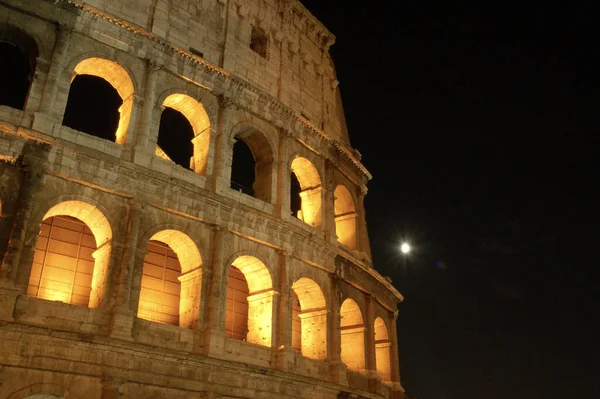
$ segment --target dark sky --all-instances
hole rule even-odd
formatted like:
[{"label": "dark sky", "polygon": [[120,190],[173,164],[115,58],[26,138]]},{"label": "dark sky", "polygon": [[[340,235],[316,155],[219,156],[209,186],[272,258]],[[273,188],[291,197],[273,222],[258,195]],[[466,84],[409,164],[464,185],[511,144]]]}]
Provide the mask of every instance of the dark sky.
[{"label": "dark sky", "polygon": [[[366,206],[375,267],[390,277],[407,298],[400,306],[399,331],[402,380],[408,393],[421,399],[544,399],[600,396],[599,332],[593,328],[597,318],[600,227],[600,191],[597,158],[600,141],[597,111],[600,104],[597,51],[600,34],[592,9],[513,8],[443,9],[419,2],[360,2],[303,0],[303,4],[338,37],[332,49],[353,146],[363,154],[363,162],[373,175]],[[398,246],[405,235],[417,249],[408,260],[408,277],[404,280]]]}]

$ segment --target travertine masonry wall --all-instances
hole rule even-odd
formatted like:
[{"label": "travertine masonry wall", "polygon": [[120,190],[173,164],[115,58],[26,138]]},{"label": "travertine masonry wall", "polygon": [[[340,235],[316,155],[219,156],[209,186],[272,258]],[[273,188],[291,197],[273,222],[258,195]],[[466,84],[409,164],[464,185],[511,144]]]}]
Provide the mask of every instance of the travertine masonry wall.
[{"label": "travertine masonry wall", "polygon": [[[0,4],[0,32],[25,52],[35,51],[35,70],[23,111],[0,105],[0,398],[22,399],[37,393],[67,398],[165,397],[186,398],[404,398],[399,372],[395,324],[400,293],[372,267],[363,200],[370,175],[350,145],[336,100],[338,90],[328,49],[335,39],[297,0],[228,0],[34,1],[3,0]],[[77,217],[101,240],[95,255],[95,275],[88,307],[26,296],[41,221],[57,215]],[[114,143],[62,125],[72,80],[79,70],[106,80],[132,105],[121,109],[123,135]],[[159,236],[178,256],[182,269],[179,325],[160,324],[137,317],[146,244]],[[159,122],[166,97],[184,93],[203,107],[210,125],[201,143],[204,168],[194,172],[156,155]],[[225,335],[228,270],[233,264],[243,272],[250,288],[247,341],[233,340]],[[358,367],[348,367],[342,360],[341,304],[349,297],[357,303],[364,323],[363,346],[344,348],[344,353],[365,357]],[[234,140],[245,140],[257,161],[254,198],[230,188]],[[334,208],[336,187],[346,187],[356,210],[356,245],[351,248],[338,241]],[[297,220],[290,211],[290,175],[293,170],[306,184],[304,209],[319,221]],[[373,323],[380,316],[389,330],[389,374],[380,375]],[[292,289],[300,290],[303,353],[291,349]],[[268,34],[268,50],[265,58],[249,47],[253,26]],[[300,158],[302,167],[294,170],[292,163]]]}]

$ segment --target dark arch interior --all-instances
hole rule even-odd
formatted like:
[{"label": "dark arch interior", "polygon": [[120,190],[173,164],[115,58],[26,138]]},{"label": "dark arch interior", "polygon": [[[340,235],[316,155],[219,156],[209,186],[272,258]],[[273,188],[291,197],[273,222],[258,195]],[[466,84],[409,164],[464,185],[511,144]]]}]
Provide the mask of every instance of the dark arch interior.
[{"label": "dark arch interior", "polygon": [[290,180],[291,184],[290,185],[290,205],[291,211],[293,216],[298,217],[298,211],[301,210],[301,196],[300,198],[301,187],[298,179],[295,173],[292,171]]},{"label": "dark arch interior", "polygon": [[250,148],[242,139],[237,138],[233,148],[233,153],[231,177],[231,188],[241,191],[246,194],[250,195],[254,195],[253,185],[255,180],[255,169],[256,165],[253,153]]},{"label": "dark arch interior", "polygon": [[119,107],[122,105],[123,101],[115,88],[104,79],[96,76],[82,74],[75,77],[71,84],[65,113],[62,124],[69,127],[107,140],[116,141],[116,132],[120,118]]},{"label": "dark arch interior", "polygon": [[190,160],[193,155],[193,145],[192,140],[194,137],[194,131],[188,119],[180,112],[166,106],[162,112],[158,136],[158,145],[169,157],[173,161],[177,164],[185,168],[190,169]]},{"label": "dark arch interior", "polygon": [[19,47],[7,42],[0,42],[0,105],[5,105],[17,109],[23,110],[29,90],[30,84],[30,74],[32,69],[28,58],[25,53]]}]

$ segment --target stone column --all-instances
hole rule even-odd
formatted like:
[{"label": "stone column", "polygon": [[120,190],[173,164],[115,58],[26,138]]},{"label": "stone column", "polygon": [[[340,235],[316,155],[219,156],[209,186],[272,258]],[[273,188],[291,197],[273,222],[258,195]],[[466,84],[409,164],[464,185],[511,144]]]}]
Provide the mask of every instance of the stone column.
[{"label": "stone column", "polygon": [[334,171],[335,166],[331,161],[326,159],[325,162],[325,173],[324,180],[322,185],[324,193],[323,197],[324,199],[322,216],[324,220],[323,225],[326,239],[332,244],[337,244],[336,226],[335,222],[334,197],[335,184]]},{"label": "stone column", "polygon": [[134,149],[134,162],[141,165],[148,167],[155,151],[154,146],[151,146],[150,139],[150,130],[152,119],[152,115],[156,100],[156,84],[158,72],[162,66],[150,60],[147,63],[144,95],[142,107],[136,132],[136,137]]},{"label": "stone column", "polygon": [[57,113],[53,109],[55,102],[59,83],[64,70],[65,58],[69,48],[69,43],[72,35],[72,31],[63,25],[59,25],[57,31],[57,39],[53,50],[50,67],[47,75],[39,108],[39,112],[53,116],[57,119]]},{"label": "stone column", "polygon": [[369,388],[370,392],[377,392],[378,385],[380,378],[378,377],[376,359],[375,337],[374,330],[374,306],[375,298],[371,295],[365,293],[366,307],[366,328],[365,332],[366,334],[364,342],[365,342],[366,367],[367,375],[369,379]]},{"label": "stone column", "polygon": [[[36,241],[35,236],[40,229],[35,226],[30,226],[29,222],[39,193],[43,191],[49,146],[45,144],[27,144],[23,150],[24,156],[22,162],[23,173],[12,226],[6,251],[0,265],[0,320],[7,321],[13,321],[13,312],[16,301],[18,295],[26,291],[31,267],[31,262]],[[23,255],[29,250],[29,256]],[[29,261],[28,265],[22,264]]]},{"label": "stone column", "polygon": [[26,245],[33,250],[35,239],[31,236],[39,231],[34,227],[29,228],[29,221],[38,196],[44,184],[48,153],[50,148],[48,145],[29,142],[23,150],[22,168],[23,172],[14,220],[7,250],[0,271],[0,279],[10,281],[10,284],[15,284],[24,289],[27,285],[29,273],[21,273],[19,268],[23,265],[21,261]]},{"label": "stone column", "polygon": [[396,322],[397,324],[398,311],[390,314],[389,321],[390,319],[390,330],[391,350],[391,372],[392,386],[394,393],[394,398],[400,399],[404,397],[404,389],[401,384],[400,378],[399,355],[398,350],[397,333],[397,329]]},{"label": "stone column", "polygon": [[276,320],[274,320],[275,332],[275,337],[273,353],[275,367],[284,370],[290,370],[293,368],[292,337],[292,302],[290,296],[290,287],[288,279],[288,270],[290,253],[281,250],[278,255],[278,277],[276,289],[279,293],[276,315]]},{"label": "stone column", "polygon": [[227,165],[231,166],[231,159],[232,153],[230,149],[232,146],[229,139],[229,115],[234,105],[232,100],[224,96],[219,96],[219,110],[217,124],[217,133],[215,139],[214,151],[215,151],[213,160],[214,164],[212,170],[212,176],[210,176],[210,185],[213,191],[220,194],[224,190],[228,190],[230,185],[230,172]]},{"label": "stone column", "polygon": [[291,172],[288,166],[289,159],[289,142],[291,137],[291,133],[280,128],[278,159],[277,190],[276,215],[287,221],[291,215],[290,204],[290,174]]},{"label": "stone column", "polygon": [[372,264],[371,257],[372,259],[370,244],[368,234],[364,201],[367,191],[366,187],[361,186],[361,190],[358,196],[358,221],[357,225],[358,229],[357,244],[357,249],[366,257],[369,264]]},{"label": "stone column", "polygon": [[227,295],[223,281],[224,275],[223,252],[224,248],[225,232],[220,226],[213,227],[212,246],[208,278],[203,279],[203,285],[207,288],[205,301],[204,322],[203,330],[206,331],[205,335],[204,345],[202,353],[207,354],[214,351],[223,350],[225,336],[224,331],[225,307],[225,301],[221,299]]},{"label": "stone column", "polygon": [[117,251],[121,253],[121,259],[119,263],[118,280],[115,289],[115,294],[109,329],[110,336],[120,339],[128,340],[132,340],[132,331],[135,314],[130,307],[131,297],[131,287],[134,264],[135,264],[142,207],[140,203],[134,200],[130,200],[129,203],[127,228],[125,234],[125,242],[113,245],[113,250]]},{"label": "stone column", "polygon": [[339,277],[335,274],[330,275],[330,292],[329,301],[330,311],[328,315],[328,332],[329,338],[328,353],[328,357],[330,365],[330,374],[331,382],[347,385],[346,372],[346,368],[341,359],[341,330],[340,309],[341,305],[340,300],[340,295],[338,286],[339,282]]}]

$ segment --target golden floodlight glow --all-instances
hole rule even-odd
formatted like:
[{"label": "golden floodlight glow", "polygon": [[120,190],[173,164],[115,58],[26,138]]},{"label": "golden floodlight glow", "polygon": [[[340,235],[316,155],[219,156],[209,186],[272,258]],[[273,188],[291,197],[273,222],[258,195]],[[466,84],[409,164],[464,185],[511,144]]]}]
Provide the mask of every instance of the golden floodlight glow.
[{"label": "golden floodlight glow", "polygon": [[[167,248],[163,259],[153,262],[152,259],[157,259],[160,255],[155,253],[151,259],[146,255],[144,266],[138,311],[138,317],[154,321],[173,324],[188,328],[192,328],[197,321],[201,293],[202,261],[199,250],[191,238],[183,232],[177,230],[167,229],[155,233],[149,241],[164,244]],[[168,256],[168,249],[172,250],[175,256]],[[156,252],[161,251],[155,243]],[[158,262],[168,262],[163,265]]]},{"label": "golden floodlight glow", "polygon": [[241,271],[245,278],[248,285],[248,331],[246,339],[248,342],[270,347],[272,340],[272,315],[274,291],[272,289],[272,280],[268,269],[260,260],[252,256],[243,255],[236,258],[232,265]]},{"label": "golden floodlight glow", "polygon": [[300,304],[300,309],[299,316],[301,324],[300,332],[301,350],[302,355],[309,358],[319,360],[327,360],[327,314],[325,298],[321,289],[316,282],[308,278],[303,277],[296,281],[292,286],[292,292],[295,293]]},{"label": "golden floodlight glow", "polygon": [[388,331],[385,322],[381,317],[377,317],[374,322],[375,345],[376,359],[376,369],[383,382],[391,382],[391,366],[390,359],[391,341],[389,340]]},{"label": "golden floodlight glow", "polygon": [[121,144],[125,144],[134,100],[134,88],[132,80],[126,70],[121,66],[115,62],[106,59],[93,57],[81,61],[74,69],[75,75],[92,75],[104,79],[116,89],[123,102],[119,110],[120,115],[119,122],[116,133],[116,143]]},{"label": "golden floodlight glow", "polygon": [[335,198],[334,205],[336,232],[339,242],[351,249],[356,249],[357,233],[357,214],[353,198],[349,190],[344,185],[338,185],[335,190],[334,195]]},{"label": "golden floodlight glow", "polygon": [[112,232],[109,222],[97,207],[82,201],[65,201],[54,206],[45,214],[37,242],[29,282],[28,295],[50,300],[56,300],[72,304],[88,306],[94,308],[100,306],[104,298],[111,250]]},{"label": "golden floodlight glow", "polygon": [[202,104],[191,97],[184,94],[177,93],[169,96],[164,100],[162,106],[174,109],[184,115],[191,125],[194,132],[194,138],[192,141],[194,147],[193,156],[190,163],[190,168],[199,174],[205,175],[208,163],[208,159],[210,140],[210,120]]},{"label": "golden floodlight glow", "polygon": [[361,311],[357,303],[348,297],[343,303],[340,310],[341,340],[341,358],[348,368],[354,371],[363,371],[365,368],[365,361],[364,340],[365,328]]},{"label": "golden floodlight glow", "polygon": [[321,228],[321,223],[322,203],[321,199],[322,195],[321,180],[318,172],[314,165],[308,159],[301,157],[296,157],[291,164],[291,168],[297,178],[301,188],[300,196],[301,198],[301,219],[308,224],[318,228]]}]

